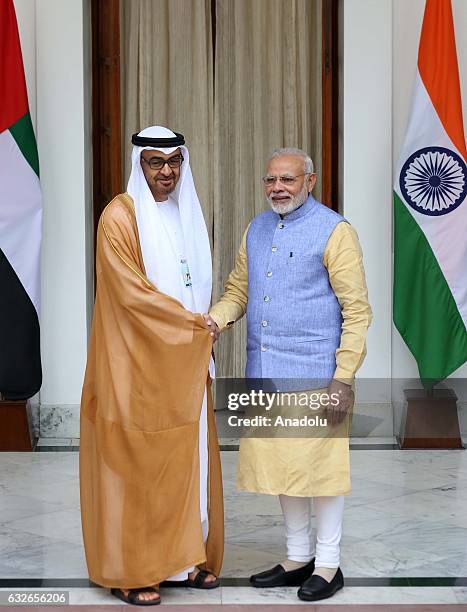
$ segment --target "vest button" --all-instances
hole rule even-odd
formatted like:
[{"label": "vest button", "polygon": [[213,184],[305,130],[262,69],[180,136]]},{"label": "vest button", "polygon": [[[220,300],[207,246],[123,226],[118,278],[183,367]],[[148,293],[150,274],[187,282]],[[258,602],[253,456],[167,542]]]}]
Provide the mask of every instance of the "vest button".
[{"label": "vest button", "polygon": [[270,297],[266,295],[265,297],[264,295],[264,300],[265,302],[269,302],[270,301]]},{"label": "vest button", "polygon": [[262,352],[266,352],[267,351],[267,347],[265,345],[261,345],[261,350]]},{"label": "vest button", "polygon": [[268,322],[265,320],[262,321],[262,326],[265,327],[268,325]]},{"label": "vest button", "polygon": [[270,271],[267,272],[267,277],[271,277],[272,276],[272,272]]},{"label": "vest button", "polygon": [[276,252],[277,250],[277,246],[272,246],[272,252]]}]

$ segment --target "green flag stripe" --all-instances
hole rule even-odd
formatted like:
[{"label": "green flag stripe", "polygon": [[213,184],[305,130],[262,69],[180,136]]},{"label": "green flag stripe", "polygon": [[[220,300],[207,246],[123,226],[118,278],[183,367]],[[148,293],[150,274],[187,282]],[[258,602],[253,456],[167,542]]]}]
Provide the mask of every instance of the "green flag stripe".
[{"label": "green flag stripe", "polygon": [[421,379],[442,380],[467,361],[467,331],[449,287],[433,252],[423,232],[396,193],[394,193],[394,293],[393,316],[395,325],[417,361]]},{"label": "green flag stripe", "polygon": [[39,178],[39,162],[36,141],[31,120],[30,113],[28,112],[9,128],[9,130],[28,163],[37,175]]}]

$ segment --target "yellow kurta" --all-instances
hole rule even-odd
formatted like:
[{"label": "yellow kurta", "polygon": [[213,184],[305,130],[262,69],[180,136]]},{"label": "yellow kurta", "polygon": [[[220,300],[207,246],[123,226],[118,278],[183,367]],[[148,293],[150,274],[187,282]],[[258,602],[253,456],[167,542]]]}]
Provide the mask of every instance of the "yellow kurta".
[{"label": "yellow kurta", "polygon": [[[223,510],[220,459],[208,375],[208,368],[212,342],[201,315],[189,312],[176,300],[158,291],[145,276],[132,200],[124,193],[114,199],[103,212],[98,229],[96,267],[97,293],[81,407],[80,482],[82,524],[87,564],[91,580],[106,587],[137,588],[155,584],[192,566],[206,563],[207,570],[219,575],[223,554]],[[203,543],[200,517],[198,432],[201,407],[206,384],[208,389],[209,485],[209,533],[207,543]]]},{"label": "yellow kurta", "polygon": [[[237,484],[240,490],[273,494],[284,494],[298,496],[322,496],[347,494],[350,490],[349,440],[340,430],[337,436],[331,431],[327,437],[305,438],[245,438],[241,440],[238,465]],[[323,255],[323,262],[328,272],[330,284],[341,306],[343,319],[341,341],[336,353],[336,369],[334,378],[348,384],[353,384],[354,377],[364,358],[366,333],[372,317],[369,303],[362,258],[362,253],[357,234],[350,224],[343,221],[336,226],[329,239]],[[248,298],[248,257],[246,244],[247,228],[238,253],[234,269],[229,276],[223,296],[210,310],[210,314],[221,330],[230,327],[245,314]],[[348,422],[342,426],[346,433],[350,427]]]}]

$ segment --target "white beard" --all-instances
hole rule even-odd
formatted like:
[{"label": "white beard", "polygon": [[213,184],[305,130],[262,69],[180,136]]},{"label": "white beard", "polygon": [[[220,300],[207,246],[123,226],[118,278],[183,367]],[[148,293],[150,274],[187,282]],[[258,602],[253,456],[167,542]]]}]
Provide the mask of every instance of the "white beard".
[{"label": "white beard", "polygon": [[288,204],[275,204],[271,196],[267,196],[267,200],[273,211],[277,213],[282,215],[287,214],[295,210],[301,206],[307,199],[309,194],[307,188],[306,184],[304,184],[302,189],[296,196],[292,196]]}]

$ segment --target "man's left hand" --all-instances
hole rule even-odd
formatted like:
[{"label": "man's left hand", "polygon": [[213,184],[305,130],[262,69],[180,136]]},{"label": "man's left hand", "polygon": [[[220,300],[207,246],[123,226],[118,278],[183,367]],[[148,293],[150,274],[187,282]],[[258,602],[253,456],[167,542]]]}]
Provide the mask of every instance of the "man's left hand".
[{"label": "man's left hand", "polygon": [[[351,385],[343,383],[334,379],[328,387],[328,394],[331,400],[329,405],[326,409],[326,416],[329,425],[336,425],[344,421],[344,420],[352,406],[354,399],[354,394]],[[338,398],[338,404],[335,403],[335,398]]]}]

